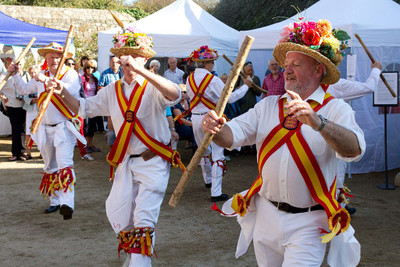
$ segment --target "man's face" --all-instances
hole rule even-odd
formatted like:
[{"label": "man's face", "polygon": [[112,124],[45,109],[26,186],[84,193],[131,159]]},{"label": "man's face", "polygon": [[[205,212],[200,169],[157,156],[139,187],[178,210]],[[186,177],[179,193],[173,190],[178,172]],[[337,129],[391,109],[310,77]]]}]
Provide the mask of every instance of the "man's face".
[{"label": "man's face", "polygon": [[[129,65],[130,64],[122,64],[122,67],[124,75],[125,76],[128,78],[132,79],[133,78],[137,75],[131,68]],[[147,61],[147,59],[143,57],[134,55],[131,55],[132,58],[136,63],[137,64],[143,67]]]},{"label": "man's face", "polygon": [[318,84],[318,79],[320,79],[316,71],[316,67],[320,64],[318,62],[309,56],[299,53],[295,52],[291,52],[286,55],[284,76],[285,80],[285,90],[290,90],[300,94],[314,88],[310,88],[315,84]]},{"label": "man's face", "polygon": [[252,64],[249,64],[244,67],[244,73],[247,75],[251,75],[249,76],[253,75],[253,68]]},{"label": "man's face", "polygon": [[280,66],[279,65],[276,61],[277,60],[271,60],[268,67],[272,74],[278,74],[280,70]]},{"label": "man's face", "polygon": [[171,70],[174,71],[176,69],[177,65],[177,59],[175,58],[169,58],[168,63]]},{"label": "man's face", "polygon": [[13,59],[9,57],[8,57],[4,59],[3,62],[6,68],[8,68],[10,65]]},{"label": "man's face", "polygon": [[51,72],[52,71],[54,72],[56,71],[61,59],[62,55],[61,53],[52,52],[48,52],[45,57],[49,68]]},{"label": "man's face", "polygon": [[28,69],[30,70],[28,71],[31,78],[37,77],[36,76],[39,72],[40,70],[37,68],[30,68],[32,69]]},{"label": "man's face", "polygon": [[110,64],[110,68],[115,72],[117,72],[119,70],[120,64],[118,63],[119,61],[118,57],[113,57],[112,59],[111,57]]}]

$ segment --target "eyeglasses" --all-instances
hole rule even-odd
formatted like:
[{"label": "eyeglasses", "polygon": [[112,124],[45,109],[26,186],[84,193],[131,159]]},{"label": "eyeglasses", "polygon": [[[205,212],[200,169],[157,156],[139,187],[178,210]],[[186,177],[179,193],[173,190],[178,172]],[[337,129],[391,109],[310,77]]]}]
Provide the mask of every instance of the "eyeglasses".
[{"label": "eyeglasses", "polygon": [[67,63],[64,65],[69,66],[74,66],[76,64],[74,63]]},{"label": "eyeglasses", "polygon": [[86,67],[86,69],[91,69],[95,70],[97,68],[93,67],[89,66],[90,67]]}]

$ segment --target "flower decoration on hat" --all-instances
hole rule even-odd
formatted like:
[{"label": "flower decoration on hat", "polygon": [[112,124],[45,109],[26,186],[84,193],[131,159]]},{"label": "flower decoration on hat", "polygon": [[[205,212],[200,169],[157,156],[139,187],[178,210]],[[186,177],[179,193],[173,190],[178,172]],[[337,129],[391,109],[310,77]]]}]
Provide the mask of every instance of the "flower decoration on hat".
[{"label": "flower decoration on hat", "polygon": [[147,58],[154,57],[155,53],[153,49],[153,41],[152,37],[147,36],[146,34],[135,27],[129,27],[122,33],[118,33],[113,36],[113,40],[114,46],[110,51],[117,56],[131,54],[137,54],[143,56]]},{"label": "flower decoration on hat", "polygon": [[282,38],[278,43],[290,42],[306,46],[320,53],[324,56],[331,60],[337,67],[340,63],[344,54],[343,50],[347,47],[349,36],[345,31],[338,29],[332,29],[331,23],[327,20],[321,19],[317,22],[309,21],[305,21],[304,17],[300,17],[299,21],[295,22],[292,24],[285,26],[283,31],[281,34]]},{"label": "flower decoration on hat", "polygon": [[218,58],[218,54],[217,51],[211,48],[210,48],[206,45],[207,46],[202,46],[198,49],[193,51],[191,54],[189,59],[192,61],[198,62],[199,61],[208,61],[215,60]]}]

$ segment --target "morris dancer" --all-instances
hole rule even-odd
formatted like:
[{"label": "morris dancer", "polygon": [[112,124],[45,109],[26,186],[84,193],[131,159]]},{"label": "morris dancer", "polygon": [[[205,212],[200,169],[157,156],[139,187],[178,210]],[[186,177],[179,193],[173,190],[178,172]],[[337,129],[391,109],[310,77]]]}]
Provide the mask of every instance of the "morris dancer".
[{"label": "morris dancer", "polygon": [[[123,249],[128,255],[129,266],[151,266],[151,260],[154,230],[169,178],[171,158],[176,155],[168,145],[171,137],[165,114],[165,108],[180,102],[180,90],[178,86],[162,77],[147,70],[144,66],[148,59],[154,56],[152,38],[128,28],[123,35],[119,34],[114,36],[115,47],[110,50],[114,55],[119,56],[124,74],[123,78],[99,90],[98,94],[90,98],[77,100],[60,84],[62,91],[60,95],[65,103],[82,117],[111,116],[117,135],[116,141],[107,157],[108,161],[116,168],[115,176],[110,194],[106,202],[106,212],[109,220],[120,241],[119,250]],[[124,41],[136,39],[138,43]]]},{"label": "morris dancer", "polygon": [[[47,110],[44,114],[43,118],[36,134],[32,136],[39,149],[44,160],[44,174],[40,188],[41,192],[49,196],[50,202],[50,207],[45,210],[45,213],[51,213],[59,210],[64,220],[71,219],[74,209],[74,186],[76,178],[73,168],[73,152],[77,137],[85,143],[85,140],[76,129],[74,125],[71,121],[74,115],[61,101],[57,96],[53,96]],[[53,42],[48,45],[38,50],[39,55],[44,56],[48,67],[37,75],[39,76],[25,83],[17,73],[19,68],[17,65],[13,64],[9,67],[8,71],[13,73],[15,86],[21,94],[28,94],[37,93],[38,97],[38,107],[42,104],[47,94],[46,88],[53,86],[51,80],[56,72],[63,53],[63,46],[57,43]],[[73,97],[78,98],[80,87],[78,75],[74,70],[66,66],[63,66],[59,79]]]},{"label": "morris dancer", "polygon": [[[349,226],[350,215],[336,200],[336,158],[341,158],[347,161],[359,160],[365,151],[365,143],[362,131],[356,123],[353,110],[343,100],[335,99],[324,91],[319,84],[333,84],[339,80],[340,73],[337,67],[342,59],[339,40],[334,35],[329,21],[321,20],[317,23],[301,20],[291,27],[286,27],[286,35],[275,48],[273,54],[280,66],[285,67],[284,77],[286,93],[282,96],[272,96],[265,98],[257,104],[255,108],[225,124],[225,119],[217,117],[216,112],[210,111],[204,117],[202,127],[204,131],[215,134],[214,142],[226,148],[256,144],[258,153],[259,176],[245,195],[237,194],[232,201],[232,210],[241,216],[238,220],[242,228],[236,255],[237,257],[245,253],[249,244],[253,240],[256,258],[259,266],[320,266],[324,258],[326,243],[338,234],[341,234],[332,241],[330,253],[340,251],[333,259],[328,255],[328,263],[332,266],[354,266],[358,263],[360,255],[359,244],[352,235],[355,231]],[[343,258],[341,253],[347,253],[346,262],[339,263]],[[323,235],[321,240],[321,229],[332,232]],[[223,211],[228,213],[225,205]]]},{"label": "morris dancer", "polygon": [[[214,66],[214,61],[218,59],[218,52],[206,46],[202,46],[197,50],[193,51],[189,59],[195,62],[197,67],[194,72],[188,78],[186,83],[187,93],[190,98],[190,109],[180,116],[184,116],[192,111],[192,118],[193,130],[196,143],[200,144],[204,136],[201,126],[201,120],[208,110],[214,110],[223,89],[225,85],[220,78],[211,74]],[[226,200],[228,195],[222,193],[222,180],[224,172],[226,168],[224,159],[223,148],[212,142],[203,156],[201,163],[201,167],[206,188],[211,188],[211,201],[214,202]],[[252,79],[248,76],[241,87],[232,92],[228,101],[229,103],[233,103],[242,98],[246,93],[249,87],[252,86]],[[179,119],[180,115],[174,119]]]}]

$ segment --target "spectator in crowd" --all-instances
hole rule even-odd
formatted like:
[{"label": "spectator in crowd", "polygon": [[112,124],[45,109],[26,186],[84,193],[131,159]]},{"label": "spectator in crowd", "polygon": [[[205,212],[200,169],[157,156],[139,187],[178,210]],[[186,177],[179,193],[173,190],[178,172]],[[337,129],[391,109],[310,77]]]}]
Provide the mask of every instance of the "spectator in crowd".
[{"label": "spectator in crowd", "polygon": [[[93,74],[96,69],[96,63],[94,60],[90,60],[85,63],[83,70],[84,74],[81,78],[82,84],[81,83],[84,94],[84,98],[88,98],[92,97],[96,95],[98,91],[98,82],[97,78]],[[86,146],[87,153],[96,152],[100,152],[100,149],[99,149],[93,145],[93,137],[96,130],[96,122],[100,117],[102,122],[102,117],[96,116],[97,117],[88,118],[85,122],[85,136],[87,140],[87,148]]]},{"label": "spectator in crowd", "polygon": [[[185,148],[191,148],[195,147],[194,136],[192,126],[191,117],[191,113],[181,117],[175,121],[175,128],[180,140],[183,139],[187,141]],[[180,102],[173,106],[172,109],[173,117],[176,117],[189,110],[190,106],[189,98],[186,89],[186,85],[180,83],[181,92],[182,96]]]},{"label": "spectator in crowd", "polygon": [[75,60],[73,58],[69,58],[65,60],[65,65],[76,70],[75,68],[76,66]]},{"label": "spectator in crowd", "polygon": [[[26,110],[25,131],[26,135],[25,138],[26,154],[26,158],[27,160],[32,159],[31,150],[31,144],[29,143],[33,142],[31,138],[30,129],[32,122],[37,116],[37,110],[38,112],[37,103],[37,93],[31,93],[33,94],[25,95],[24,98],[24,104],[23,108]],[[28,72],[31,79],[35,79],[38,74],[40,71],[40,67],[36,65],[35,65],[28,67]]]},{"label": "spectator in crowd", "polygon": [[[261,92],[255,88],[254,87],[250,87],[249,89],[244,96],[244,97],[239,100],[240,108],[242,113],[243,113],[247,112],[251,107],[252,109],[257,102],[257,98],[256,97],[261,95]],[[252,79],[253,83],[257,85],[257,86],[261,86],[261,85],[259,77],[254,75],[254,72],[252,62],[249,61],[244,64],[243,70],[244,74]],[[243,81],[241,77],[239,77],[239,84],[238,82],[239,88],[242,84],[243,86]]]},{"label": "spectator in crowd", "polygon": [[268,64],[268,67],[271,72],[271,73],[267,75],[264,79],[262,86],[263,89],[267,90],[267,94],[263,93],[263,98],[272,95],[281,95],[285,93],[284,84],[284,80],[283,73],[279,65],[275,59],[271,59]]},{"label": "spectator in crowd", "polygon": [[84,66],[89,59],[90,58],[86,56],[82,56],[80,60],[80,65],[78,70],[78,74],[81,76],[85,75],[84,74],[84,71],[83,70]]},{"label": "spectator in crowd", "polygon": [[177,68],[177,60],[175,57],[171,57],[168,59],[168,63],[169,69],[167,69],[164,73],[164,77],[169,80],[179,85],[183,83],[183,79],[182,78],[184,74],[184,73],[181,69]]},{"label": "spectator in crowd", "polygon": [[160,69],[161,65],[159,61],[155,59],[154,59],[149,63],[149,67],[151,71],[152,69],[153,73],[158,74],[158,73]]},{"label": "spectator in crowd", "polygon": [[[8,161],[25,160],[23,152],[23,148],[21,135],[24,133],[24,127],[26,115],[26,112],[23,108],[24,103],[23,96],[18,93],[14,85],[13,78],[14,77],[10,77],[4,86],[1,91],[5,96],[2,100],[2,104],[4,104],[6,111],[7,109],[9,120],[11,125],[12,139],[12,144],[11,148],[12,156]],[[13,59],[10,57],[6,57],[3,62],[6,68],[9,67]],[[1,81],[7,73],[3,73],[0,79]],[[22,68],[20,63],[20,74],[22,77]]]},{"label": "spectator in crowd", "polygon": [[183,84],[186,84],[187,79],[191,73],[192,74],[195,70],[195,67],[193,65],[189,64],[190,65],[187,65],[186,71],[183,76],[182,78],[183,80]]},{"label": "spectator in crowd", "polygon": [[[114,56],[113,55],[110,59],[109,64],[110,67],[101,73],[100,79],[98,84],[100,89],[114,82],[119,80],[123,77],[123,73],[118,57]],[[112,123],[111,117],[108,116],[107,119],[108,128],[108,132],[106,133],[106,137],[107,143],[111,148],[113,144],[116,138],[116,137]]]},{"label": "spectator in crowd", "polygon": [[[79,149],[80,154],[82,159],[91,161],[96,160],[87,152],[86,147],[86,145],[81,142],[77,139],[77,145]],[[65,60],[65,65],[72,68],[72,69],[76,70],[75,67],[76,66],[75,61],[73,58],[69,58]],[[85,123],[83,119],[84,118],[79,117],[78,118],[80,121],[80,127],[79,131],[82,136],[84,136],[84,127]],[[80,95],[80,97],[84,97],[84,92],[82,86],[81,86]],[[80,81],[80,82],[82,85],[82,79],[79,75]]]},{"label": "spectator in crowd", "polygon": [[171,136],[171,146],[173,150],[176,150],[179,139],[179,135],[176,130],[174,126],[174,123],[172,111],[171,107],[166,107],[166,117]]}]

